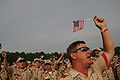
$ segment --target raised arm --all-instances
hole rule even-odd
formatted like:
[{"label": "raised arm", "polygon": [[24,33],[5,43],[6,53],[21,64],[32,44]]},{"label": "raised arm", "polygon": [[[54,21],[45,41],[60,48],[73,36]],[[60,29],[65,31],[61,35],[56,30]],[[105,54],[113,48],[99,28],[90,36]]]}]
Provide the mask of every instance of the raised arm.
[{"label": "raised arm", "polygon": [[60,57],[56,62],[56,64],[58,64],[64,56],[64,52],[62,52]]},{"label": "raised arm", "polygon": [[111,61],[113,57],[115,52],[114,47],[112,40],[112,39],[109,32],[108,33],[108,29],[105,21],[102,17],[94,17],[94,19],[93,19],[95,23],[96,26],[100,29],[103,43],[103,50],[107,57],[108,61],[109,64],[110,62]]},{"label": "raised arm", "polygon": [[2,51],[3,63],[4,63],[4,67],[6,70],[8,65],[7,60],[7,55],[5,51]]}]

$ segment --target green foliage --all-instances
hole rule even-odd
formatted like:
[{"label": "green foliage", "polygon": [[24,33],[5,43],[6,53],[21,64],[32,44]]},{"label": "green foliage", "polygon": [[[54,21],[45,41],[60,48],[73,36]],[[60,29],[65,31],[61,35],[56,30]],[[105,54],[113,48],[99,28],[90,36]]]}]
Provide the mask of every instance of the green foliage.
[{"label": "green foliage", "polygon": [[53,58],[53,54],[55,57],[60,57],[60,54],[56,52],[54,53],[46,53],[42,51],[40,52],[31,53],[19,52],[6,52],[7,54],[7,60],[10,66],[11,64],[12,66],[13,62],[17,62],[15,61],[20,57],[22,57],[29,61],[32,61],[36,58],[40,58],[41,56],[45,56],[44,59],[48,59]]},{"label": "green foliage", "polygon": [[120,55],[120,46],[116,47],[115,48],[115,53],[116,55]]},{"label": "green foliage", "polygon": [[[36,58],[41,58],[39,57],[44,56],[44,59],[51,59],[49,58],[53,59],[55,57],[59,58],[60,57],[60,53],[56,52],[52,53],[54,52],[50,53],[46,53],[42,51],[40,52],[31,53],[19,52],[6,52],[7,54],[7,60],[10,65],[12,65],[14,61],[15,63],[16,61],[19,57],[22,57],[26,59],[27,60],[32,61]],[[115,47],[115,53],[116,55],[120,55],[120,47],[118,46],[119,47]],[[65,59],[68,58],[68,55],[65,53],[64,57]],[[2,57],[1,54],[0,57]],[[94,55],[93,53],[92,55]]]}]

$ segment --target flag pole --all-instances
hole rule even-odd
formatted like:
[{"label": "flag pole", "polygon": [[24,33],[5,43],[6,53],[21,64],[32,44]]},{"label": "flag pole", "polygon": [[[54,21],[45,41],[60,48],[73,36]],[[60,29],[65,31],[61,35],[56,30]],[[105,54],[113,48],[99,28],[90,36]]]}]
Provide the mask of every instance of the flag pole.
[{"label": "flag pole", "polygon": [[94,19],[90,18],[87,18],[89,19],[83,19],[77,20],[73,20],[74,26],[72,30],[72,32],[75,32],[84,28],[85,21],[90,21]]},{"label": "flag pole", "polygon": [[73,20],[73,22],[84,20],[85,21],[89,21],[94,19],[91,18],[87,18],[89,19],[83,19],[77,20]]},{"label": "flag pole", "polygon": [[94,19],[90,18],[88,19],[83,19],[86,21],[92,20]]}]

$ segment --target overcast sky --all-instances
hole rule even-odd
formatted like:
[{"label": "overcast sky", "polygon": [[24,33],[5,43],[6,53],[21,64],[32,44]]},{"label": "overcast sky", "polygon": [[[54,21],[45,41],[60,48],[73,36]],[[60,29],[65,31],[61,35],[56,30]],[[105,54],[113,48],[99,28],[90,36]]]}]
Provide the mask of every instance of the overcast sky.
[{"label": "overcast sky", "polygon": [[14,52],[18,51],[20,52],[24,51],[25,52],[40,52],[42,51],[50,53],[53,52],[60,52],[65,51],[69,44],[75,41],[80,40],[84,40],[91,49],[102,46],[101,36],[99,31],[95,26],[92,20],[88,21],[85,21],[85,27],[81,30],[73,33],[72,31],[73,25],[73,20],[84,19],[88,19],[88,18],[92,19],[95,16],[99,16],[104,17],[106,21],[110,32],[114,42],[115,46],[120,46],[120,0],[0,0],[0,43],[1,41],[4,49],[4,50]]}]

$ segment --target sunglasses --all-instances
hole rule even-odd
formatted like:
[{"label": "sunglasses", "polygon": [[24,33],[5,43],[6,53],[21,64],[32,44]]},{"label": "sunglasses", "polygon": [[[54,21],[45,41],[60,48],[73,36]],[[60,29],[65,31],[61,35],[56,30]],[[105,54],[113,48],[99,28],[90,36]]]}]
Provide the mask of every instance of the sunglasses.
[{"label": "sunglasses", "polygon": [[87,51],[91,49],[88,47],[81,47],[79,48],[72,53],[74,53],[79,50],[83,51]]},{"label": "sunglasses", "polygon": [[21,61],[17,61],[20,62],[25,62],[25,60],[19,60]]}]

